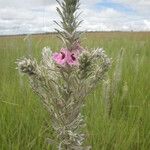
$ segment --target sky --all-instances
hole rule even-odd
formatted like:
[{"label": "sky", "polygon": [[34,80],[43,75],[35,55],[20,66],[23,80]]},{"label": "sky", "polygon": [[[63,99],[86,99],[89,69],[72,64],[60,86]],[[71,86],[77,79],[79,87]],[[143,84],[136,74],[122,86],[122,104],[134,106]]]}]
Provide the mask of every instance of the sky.
[{"label": "sky", "polygon": [[[87,31],[132,31],[130,30],[137,31],[150,31],[150,0],[80,0],[81,5],[79,11],[82,12],[80,18],[83,22],[78,30]],[[59,16],[56,11],[57,4],[55,0],[0,0],[0,35],[25,34],[38,33],[49,32],[53,32],[56,27],[54,20],[59,22]]]}]

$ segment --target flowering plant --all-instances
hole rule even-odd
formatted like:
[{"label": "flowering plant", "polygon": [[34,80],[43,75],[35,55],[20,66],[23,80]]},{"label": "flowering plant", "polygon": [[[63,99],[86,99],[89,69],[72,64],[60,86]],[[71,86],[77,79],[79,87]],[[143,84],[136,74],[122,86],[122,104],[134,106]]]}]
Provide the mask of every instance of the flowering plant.
[{"label": "flowering plant", "polygon": [[78,22],[75,13],[79,6],[79,0],[64,0],[63,2],[57,1],[60,7],[61,8],[56,8],[62,19],[61,24],[57,23],[63,30],[62,31],[55,29],[58,33],[59,37],[64,43],[64,47],[57,53],[53,53],[49,48],[45,47],[42,51],[42,60],[39,65],[35,59],[27,58],[22,58],[17,61],[18,69],[23,73],[28,75],[32,89],[40,96],[43,103],[46,109],[49,113],[51,119],[51,123],[56,135],[56,140],[49,139],[50,143],[56,144],[59,150],[76,150],[89,149],[89,147],[85,147],[84,144],[86,137],[83,130],[86,124],[85,123],[83,115],[81,114],[81,110],[85,103],[85,99],[90,92],[96,87],[98,83],[102,80],[110,65],[110,60],[107,56],[102,48],[94,49],[93,51],[89,51],[81,47],[79,40],[80,34],[76,29],[80,24],[82,22]]}]

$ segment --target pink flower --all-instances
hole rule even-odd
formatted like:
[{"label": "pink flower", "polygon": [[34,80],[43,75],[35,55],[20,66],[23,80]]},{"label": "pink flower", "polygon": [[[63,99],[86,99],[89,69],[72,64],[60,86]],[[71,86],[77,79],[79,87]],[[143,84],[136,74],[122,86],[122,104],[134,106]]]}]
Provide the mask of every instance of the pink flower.
[{"label": "pink flower", "polygon": [[77,66],[79,65],[78,60],[79,55],[83,52],[81,51],[84,51],[83,47],[81,47],[79,41],[76,41],[73,45],[71,49],[72,50],[70,50],[66,48],[62,48],[59,53],[54,53],[52,57],[55,62],[60,65],[63,66],[67,65],[72,66]]},{"label": "pink flower", "polygon": [[70,52],[67,48],[62,48],[60,52],[58,53],[54,53],[52,57],[54,61],[58,64],[63,66],[67,65],[72,66],[77,66],[78,64],[78,53],[77,55],[76,51],[74,51]]}]

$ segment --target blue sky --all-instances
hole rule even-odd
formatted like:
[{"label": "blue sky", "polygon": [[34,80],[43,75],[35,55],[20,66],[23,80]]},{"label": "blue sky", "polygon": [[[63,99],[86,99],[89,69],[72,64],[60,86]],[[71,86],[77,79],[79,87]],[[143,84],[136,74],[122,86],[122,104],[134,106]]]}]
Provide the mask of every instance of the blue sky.
[{"label": "blue sky", "polygon": [[[79,30],[88,31],[114,31],[118,30],[123,31],[132,31],[130,30],[138,31],[150,31],[150,0],[93,0],[81,0],[81,7],[80,11],[82,11],[81,19],[85,20]],[[0,0],[0,35],[11,34],[33,33],[46,32],[54,31],[55,25],[53,21],[55,20],[58,21],[59,17],[56,11],[57,4],[55,0],[25,0],[27,1],[21,0]]]},{"label": "blue sky", "polygon": [[136,13],[136,12],[132,7],[131,9],[130,5],[125,5],[120,3],[114,2],[113,2],[110,0],[106,0],[95,4],[94,8],[95,7],[97,9],[104,9],[111,8],[116,10],[117,11],[123,12],[128,14],[131,13]]}]

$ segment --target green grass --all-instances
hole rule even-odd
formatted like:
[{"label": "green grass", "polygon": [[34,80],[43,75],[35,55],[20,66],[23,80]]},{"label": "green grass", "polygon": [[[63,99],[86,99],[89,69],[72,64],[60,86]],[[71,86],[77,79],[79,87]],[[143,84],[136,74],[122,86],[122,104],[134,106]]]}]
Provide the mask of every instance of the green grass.
[{"label": "green grass", "polygon": [[[123,71],[120,83],[112,103],[112,114],[109,118],[104,111],[105,106],[102,97],[102,89],[101,85],[97,88],[95,92],[88,96],[84,112],[87,123],[87,129],[89,130],[88,137],[86,142],[93,147],[93,150],[149,150],[150,146],[150,84],[149,80],[150,74],[150,33],[119,33],[116,32],[112,33],[90,33],[83,36],[83,43],[87,48],[98,47],[104,47],[106,50],[108,55],[113,59],[114,63],[109,74],[113,74],[113,69],[115,65],[115,61],[120,49],[124,47],[125,51],[122,69]],[[52,129],[47,127],[49,119],[49,116],[41,104],[40,100],[32,91],[26,77],[21,77],[16,69],[16,65],[15,63],[16,59],[30,54],[39,59],[40,59],[41,49],[45,46],[50,46],[54,50],[58,50],[61,45],[54,35],[32,36],[29,40],[25,40],[23,36],[5,37],[1,37],[0,40],[0,150],[26,150],[30,149],[35,150],[40,150],[53,149],[52,147],[48,146],[45,141],[45,137],[52,136]],[[124,83],[127,83],[128,87],[128,92],[122,101],[122,89]]]}]

